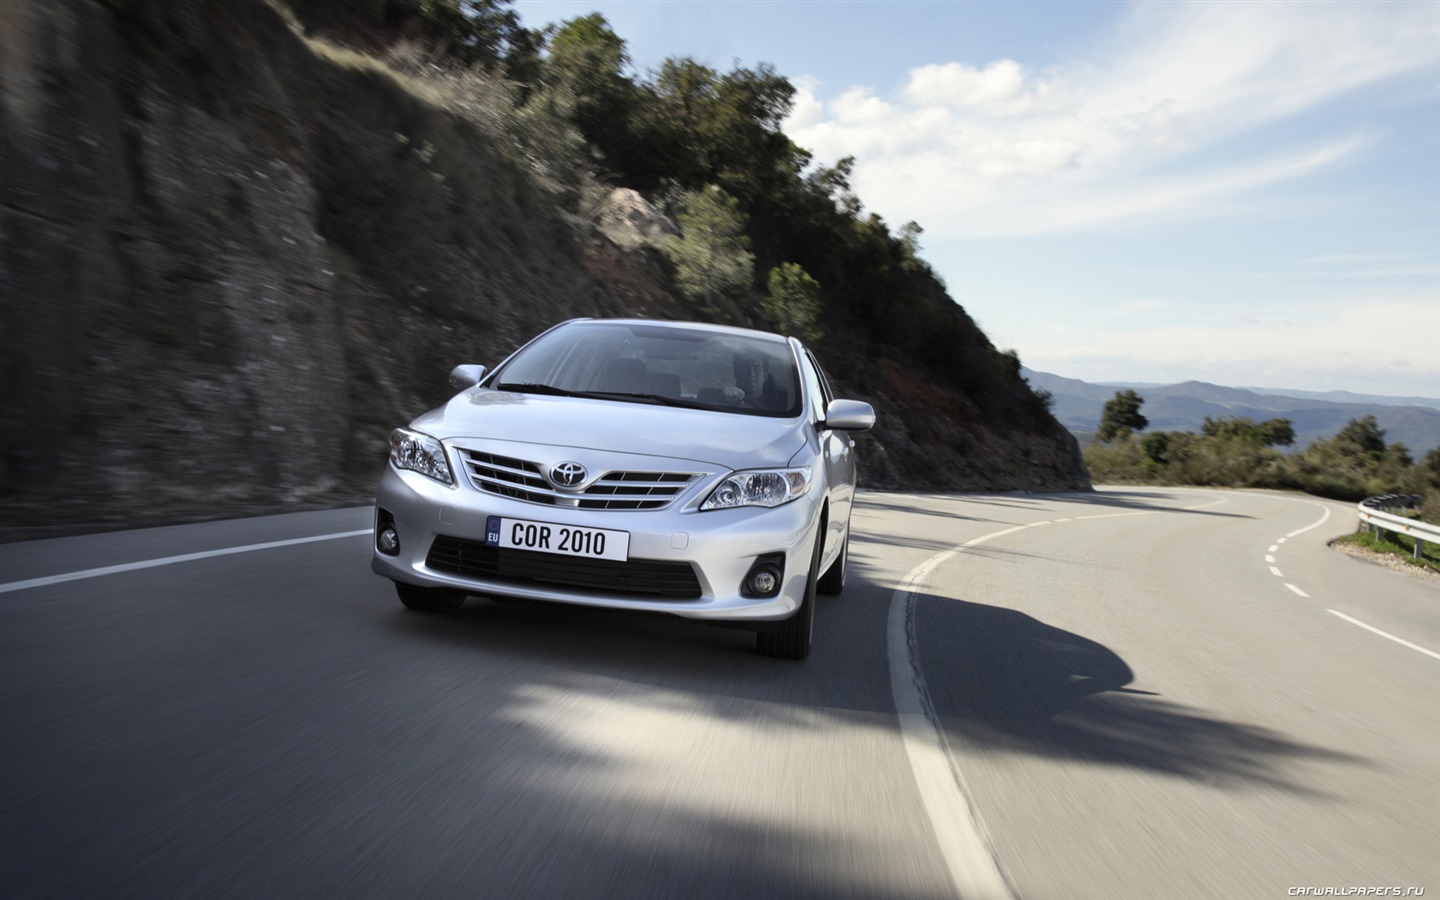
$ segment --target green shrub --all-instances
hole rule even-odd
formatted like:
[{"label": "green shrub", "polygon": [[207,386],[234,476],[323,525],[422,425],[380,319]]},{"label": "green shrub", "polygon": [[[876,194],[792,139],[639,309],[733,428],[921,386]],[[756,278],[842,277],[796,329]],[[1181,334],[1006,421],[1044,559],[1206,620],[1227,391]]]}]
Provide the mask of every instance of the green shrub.
[{"label": "green shrub", "polygon": [[1315,442],[1299,453],[1285,456],[1271,447],[1294,437],[1289,421],[1278,419],[1257,424],[1248,419],[1206,420],[1201,435],[1189,432],[1154,432],[1137,439],[1127,434],[1109,444],[1091,443],[1082,449],[1093,479],[1103,482],[1275,488],[1297,490],[1329,498],[1353,502],[1386,493],[1414,493],[1423,496],[1422,518],[1440,523],[1440,447],[1432,451],[1417,463],[1402,444],[1388,444],[1371,416],[1350,422],[1334,439]]}]

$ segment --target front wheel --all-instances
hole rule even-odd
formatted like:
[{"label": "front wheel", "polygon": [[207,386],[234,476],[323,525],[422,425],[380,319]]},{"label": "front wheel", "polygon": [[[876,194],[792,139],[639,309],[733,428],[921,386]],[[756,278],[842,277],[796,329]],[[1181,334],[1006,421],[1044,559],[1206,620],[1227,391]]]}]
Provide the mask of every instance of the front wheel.
[{"label": "front wheel", "polygon": [[397,593],[403,605],[408,609],[425,612],[441,612],[446,613],[458,611],[465,603],[465,594],[457,590],[442,588],[428,588],[401,582],[394,582]]},{"label": "front wheel", "polygon": [[819,580],[818,570],[823,546],[824,535],[823,525],[813,551],[800,608],[776,630],[757,632],[757,649],[760,654],[782,659],[803,660],[809,656],[812,646],[817,584]]}]

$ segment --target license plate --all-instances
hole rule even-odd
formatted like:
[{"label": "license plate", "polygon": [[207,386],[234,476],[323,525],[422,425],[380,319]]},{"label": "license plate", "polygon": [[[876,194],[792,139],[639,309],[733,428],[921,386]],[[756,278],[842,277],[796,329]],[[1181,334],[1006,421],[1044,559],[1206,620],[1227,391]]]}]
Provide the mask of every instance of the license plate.
[{"label": "license plate", "polygon": [[624,561],[628,559],[629,533],[623,531],[587,528],[491,516],[487,520],[486,544],[495,547],[518,549],[576,557]]}]

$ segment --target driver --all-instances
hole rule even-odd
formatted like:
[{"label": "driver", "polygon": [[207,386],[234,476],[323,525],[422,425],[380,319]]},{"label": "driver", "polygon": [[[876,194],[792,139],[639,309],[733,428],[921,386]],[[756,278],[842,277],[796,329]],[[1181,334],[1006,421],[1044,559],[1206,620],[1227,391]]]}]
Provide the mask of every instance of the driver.
[{"label": "driver", "polygon": [[722,392],[724,399],[731,404],[771,410],[784,408],[785,402],[773,376],[768,371],[765,359],[759,355],[737,353],[734,357],[733,366],[736,385],[725,387]]}]

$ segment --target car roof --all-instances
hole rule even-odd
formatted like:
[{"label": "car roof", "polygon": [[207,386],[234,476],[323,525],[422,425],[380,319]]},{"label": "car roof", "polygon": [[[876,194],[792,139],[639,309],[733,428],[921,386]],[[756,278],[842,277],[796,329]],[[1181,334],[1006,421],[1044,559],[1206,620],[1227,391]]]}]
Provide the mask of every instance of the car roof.
[{"label": "car roof", "polygon": [[785,336],[774,332],[721,324],[657,319],[631,318],[607,318],[579,317],[560,323],[564,325],[580,322],[611,324],[619,326],[636,325],[654,326],[659,325],[689,330],[775,340],[782,342],[788,342]]}]

